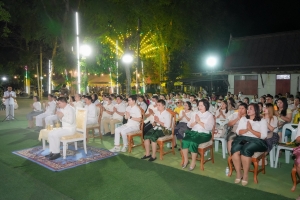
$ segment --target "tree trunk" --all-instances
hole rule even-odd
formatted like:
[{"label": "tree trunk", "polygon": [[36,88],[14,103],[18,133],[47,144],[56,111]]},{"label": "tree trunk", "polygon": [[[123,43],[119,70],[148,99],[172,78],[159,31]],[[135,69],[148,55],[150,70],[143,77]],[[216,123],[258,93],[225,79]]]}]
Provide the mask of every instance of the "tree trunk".
[{"label": "tree trunk", "polygon": [[126,75],[127,81],[126,92],[127,94],[131,95],[131,76],[130,69],[130,65],[126,65],[125,68]]}]

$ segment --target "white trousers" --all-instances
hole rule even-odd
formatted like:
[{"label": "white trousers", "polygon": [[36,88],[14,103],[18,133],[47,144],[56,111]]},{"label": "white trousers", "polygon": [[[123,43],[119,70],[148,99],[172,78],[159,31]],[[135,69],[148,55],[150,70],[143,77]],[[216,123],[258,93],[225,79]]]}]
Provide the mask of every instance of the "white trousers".
[{"label": "white trousers", "polygon": [[50,152],[54,153],[60,153],[60,139],[62,136],[73,135],[75,131],[73,131],[69,129],[62,129],[64,128],[60,129],[53,130],[48,134],[49,148]]},{"label": "white trousers", "polygon": [[36,116],[36,126],[43,127],[43,119],[46,118],[46,117],[52,115],[48,113],[43,113]]},{"label": "white trousers", "polygon": [[52,115],[45,117],[45,124],[48,125],[53,125],[54,123],[55,122],[59,120],[57,116],[58,115]]},{"label": "white trousers", "polygon": [[[6,119],[13,119],[14,117],[14,104],[10,104],[12,105],[6,105],[6,117],[8,116],[10,116]],[[11,116],[8,115],[10,114]]]},{"label": "white trousers", "polygon": [[124,146],[128,146],[127,134],[131,132],[139,130],[139,126],[127,126],[125,125],[127,124],[123,125],[115,129],[115,136],[114,143],[116,146],[120,145],[120,135],[122,135],[123,143]]}]

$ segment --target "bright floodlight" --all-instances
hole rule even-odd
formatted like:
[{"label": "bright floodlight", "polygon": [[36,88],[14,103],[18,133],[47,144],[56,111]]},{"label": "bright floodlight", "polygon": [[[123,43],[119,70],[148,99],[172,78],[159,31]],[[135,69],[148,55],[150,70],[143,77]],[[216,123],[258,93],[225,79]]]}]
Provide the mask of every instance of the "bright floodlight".
[{"label": "bright floodlight", "polygon": [[81,55],[85,56],[85,57],[90,55],[92,50],[91,50],[90,46],[86,45],[82,45],[80,48],[80,51]]},{"label": "bright floodlight", "polygon": [[122,61],[127,64],[132,63],[133,59],[133,56],[130,54],[125,54],[124,56],[123,54]]},{"label": "bright floodlight", "polygon": [[8,79],[6,77],[2,77],[2,80],[5,81]]},{"label": "bright floodlight", "polygon": [[215,57],[208,57],[206,61],[206,64],[211,67],[214,67],[215,66],[217,62],[217,58]]}]

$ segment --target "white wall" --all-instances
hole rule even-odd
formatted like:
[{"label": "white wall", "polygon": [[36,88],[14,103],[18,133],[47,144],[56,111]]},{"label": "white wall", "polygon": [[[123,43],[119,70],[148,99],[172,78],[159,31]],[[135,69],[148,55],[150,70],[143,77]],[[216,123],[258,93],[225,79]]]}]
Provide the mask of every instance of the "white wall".
[{"label": "white wall", "polygon": [[[263,87],[261,79],[261,77],[258,73],[258,95],[259,97],[265,94],[268,94],[275,95],[276,89],[276,74],[262,74],[262,78],[264,83],[264,87]],[[300,87],[297,87],[298,81],[298,76],[300,80],[300,74],[291,74],[291,80],[290,93],[294,95],[296,95],[297,91],[297,88],[300,88]],[[234,75],[228,75],[228,81],[230,85],[228,89],[229,92],[234,93],[234,76],[237,75],[255,75],[253,74],[236,74]],[[254,94],[243,94],[246,96],[251,96]]]}]

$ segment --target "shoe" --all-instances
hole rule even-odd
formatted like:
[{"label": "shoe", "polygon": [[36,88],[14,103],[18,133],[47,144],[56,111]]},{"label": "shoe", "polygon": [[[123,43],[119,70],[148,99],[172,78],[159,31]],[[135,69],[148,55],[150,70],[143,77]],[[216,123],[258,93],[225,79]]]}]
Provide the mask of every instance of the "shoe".
[{"label": "shoe", "polygon": [[246,181],[242,180],[242,185],[245,186],[248,184],[248,181]]},{"label": "shoe", "polygon": [[60,157],[61,157],[60,153],[56,153],[58,154],[53,154],[50,158],[49,156],[49,160],[54,160]]},{"label": "shoe", "polygon": [[111,132],[107,132],[109,133],[105,133],[104,136],[111,136]]},{"label": "shoe", "polygon": [[53,155],[52,151],[50,154],[44,156],[47,158],[52,157],[50,156],[54,156]]},{"label": "shoe", "polygon": [[149,160],[147,160],[151,162],[156,160],[156,158],[154,158],[151,156]]},{"label": "shoe", "polygon": [[121,152],[125,152],[123,153],[127,152],[128,146],[123,146],[123,149],[122,147]]},{"label": "shoe", "polygon": [[119,146],[116,146],[108,151],[112,152],[120,152],[120,147]]},{"label": "shoe", "polygon": [[182,169],[186,168],[188,164],[189,166],[190,162],[188,160],[188,163],[186,165],[182,164]]},{"label": "shoe", "polygon": [[240,179],[235,179],[235,182],[233,182],[237,184],[240,183],[243,178],[242,176]]},{"label": "shoe", "polygon": [[192,171],[195,169],[196,165],[193,167],[189,167],[189,169],[187,170]]},{"label": "shoe", "polygon": [[109,136],[113,137],[116,135],[112,134]]},{"label": "shoe", "polygon": [[178,148],[178,151],[181,151],[181,148]]},{"label": "shoe", "polygon": [[[177,144],[173,147],[176,148],[177,148]],[[172,149],[172,147],[169,148]]]},{"label": "shoe", "polygon": [[140,159],[147,159],[151,157],[151,155],[147,156],[145,155]]}]

